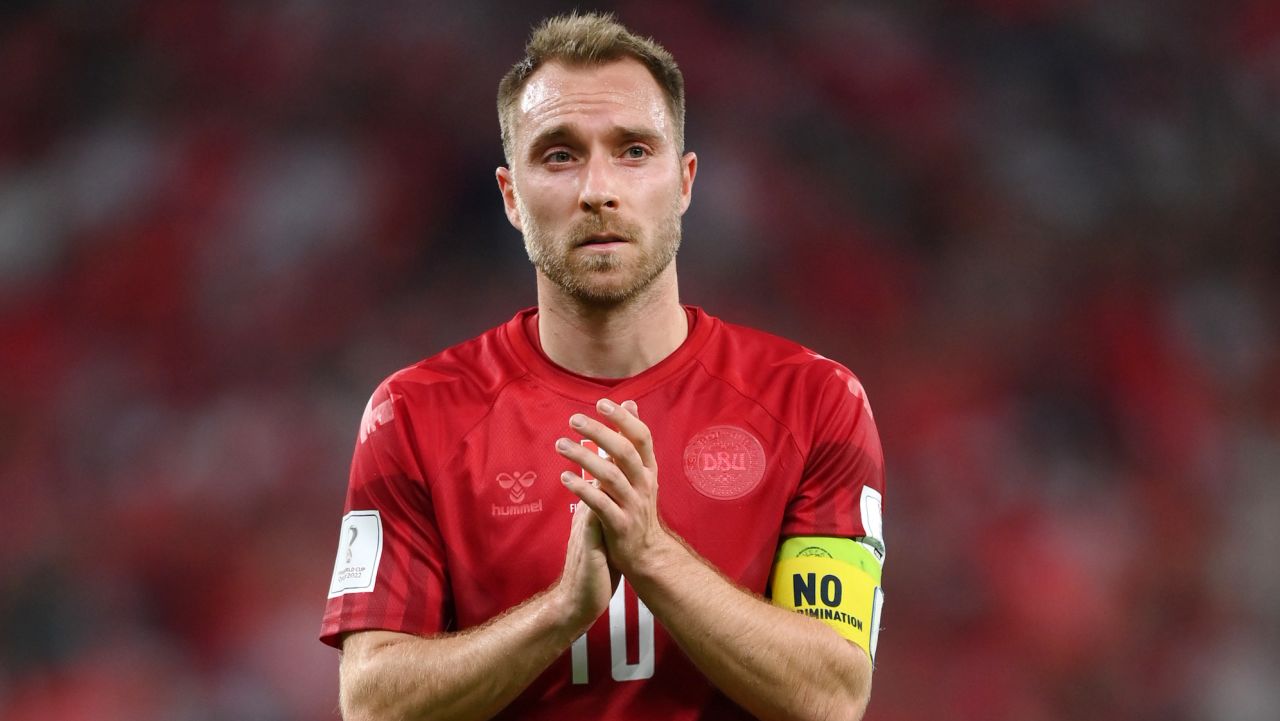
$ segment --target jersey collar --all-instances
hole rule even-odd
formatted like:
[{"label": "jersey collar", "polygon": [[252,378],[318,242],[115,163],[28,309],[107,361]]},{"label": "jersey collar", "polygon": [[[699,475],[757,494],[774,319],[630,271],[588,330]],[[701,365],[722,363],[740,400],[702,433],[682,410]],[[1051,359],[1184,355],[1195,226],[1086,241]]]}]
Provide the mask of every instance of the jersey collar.
[{"label": "jersey collar", "polygon": [[503,326],[503,337],[511,352],[533,377],[560,394],[588,404],[593,404],[602,397],[610,397],[617,401],[639,398],[672,377],[689,368],[713,333],[718,321],[699,307],[685,305],[685,310],[690,323],[688,335],[679,347],[668,356],[653,366],[632,377],[621,379],[595,379],[572,372],[557,365],[546,356],[536,338],[530,335],[536,332],[537,307],[522,310]]}]

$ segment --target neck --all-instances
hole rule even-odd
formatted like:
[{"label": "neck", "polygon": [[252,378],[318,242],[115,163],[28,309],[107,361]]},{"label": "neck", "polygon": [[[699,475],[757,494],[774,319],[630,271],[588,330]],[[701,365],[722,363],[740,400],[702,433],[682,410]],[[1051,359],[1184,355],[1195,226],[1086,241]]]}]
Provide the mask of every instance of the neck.
[{"label": "neck", "polygon": [[688,335],[688,320],[680,303],[673,262],[650,286],[633,298],[614,306],[590,305],[568,295],[540,274],[538,278],[538,332],[544,353],[556,364],[575,373],[595,378],[624,378],[633,376],[655,365],[675,351]]}]

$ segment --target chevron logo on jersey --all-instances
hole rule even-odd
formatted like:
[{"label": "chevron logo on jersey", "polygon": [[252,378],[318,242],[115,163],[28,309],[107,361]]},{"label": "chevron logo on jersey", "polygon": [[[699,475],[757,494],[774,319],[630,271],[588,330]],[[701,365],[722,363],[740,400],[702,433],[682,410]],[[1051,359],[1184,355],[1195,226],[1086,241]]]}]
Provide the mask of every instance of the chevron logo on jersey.
[{"label": "chevron logo on jersey", "polygon": [[393,398],[389,397],[375,406],[371,397],[364,412],[359,431],[359,440],[360,444],[367,442],[369,435],[395,419]]},{"label": "chevron logo on jersey", "polygon": [[516,516],[540,512],[544,509],[542,499],[530,501],[526,492],[537,480],[537,472],[531,471],[502,472],[497,474],[496,481],[499,487],[508,491],[508,498],[513,502],[508,505],[491,504],[491,516]]},{"label": "chevron logo on jersey", "polygon": [[524,471],[526,472],[499,473],[496,480],[502,489],[509,489],[509,496],[512,502],[518,504],[523,502],[526,494],[524,489],[529,488],[537,479],[537,474],[533,471]]}]

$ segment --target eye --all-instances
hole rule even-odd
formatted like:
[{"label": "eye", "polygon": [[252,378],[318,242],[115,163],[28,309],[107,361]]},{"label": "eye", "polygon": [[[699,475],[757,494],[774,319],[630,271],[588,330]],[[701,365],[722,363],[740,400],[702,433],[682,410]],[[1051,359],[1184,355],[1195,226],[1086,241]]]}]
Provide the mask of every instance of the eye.
[{"label": "eye", "polygon": [[643,146],[639,145],[632,145],[626,149],[625,156],[629,159],[636,159],[634,160],[642,159],[648,156],[649,154],[648,150]]},{"label": "eye", "polygon": [[565,150],[558,150],[548,154],[545,158],[546,162],[561,164],[559,163],[569,163],[572,159],[571,154]]}]

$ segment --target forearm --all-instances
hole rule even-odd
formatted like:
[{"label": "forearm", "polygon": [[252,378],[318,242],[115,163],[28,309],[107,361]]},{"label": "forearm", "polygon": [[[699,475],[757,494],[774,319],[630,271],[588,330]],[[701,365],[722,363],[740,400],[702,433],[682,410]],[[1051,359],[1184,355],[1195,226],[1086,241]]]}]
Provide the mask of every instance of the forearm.
[{"label": "forearm", "polygon": [[589,484],[581,475],[566,471],[561,480],[591,508],[601,523],[611,562],[627,577],[640,598],[707,678],[728,696],[761,719],[860,719],[870,694],[871,667],[868,655],[819,621],[778,608],[734,586],[661,524],[657,508],[657,464],[651,431],[639,419],[636,403],[600,400],[595,407],[617,430],[579,413],[571,416],[569,425],[607,452],[609,461],[564,438],[557,445],[558,451],[597,479]]},{"label": "forearm", "polygon": [[625,574],[640,597],[695,664],[724,693],[761,719],[859,719],[865,710],[871,687],[871,664],[867,654],[818,621],[775,606],[735,586],[674,537],[670,537],[633,568],[626,569]]},{"label": "forearm", "polygon": [[384,719],[488,719],[518,696],[591,622],[570,619],[554,587],[483,625],[463,632],[430,638],[378,631],[355,633],[345,641],[341,666],[341,706],[343,718],[349,721]]}]

